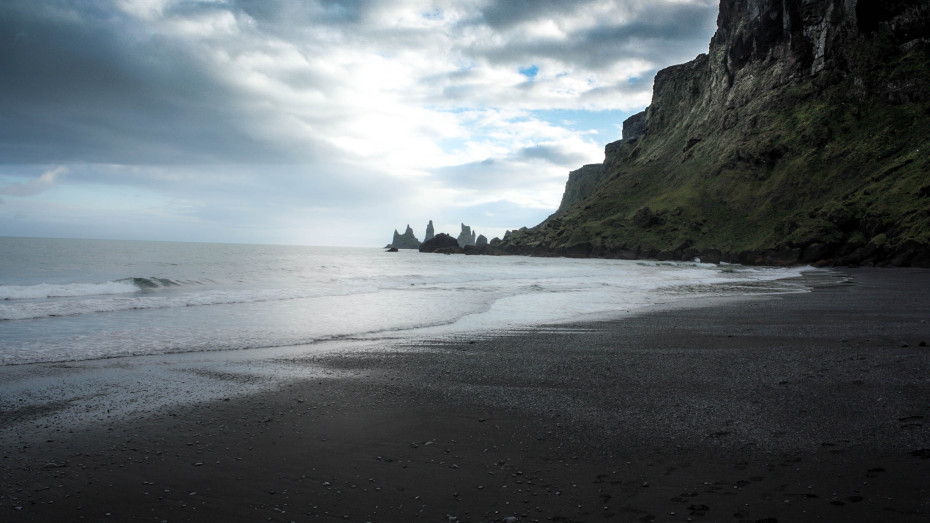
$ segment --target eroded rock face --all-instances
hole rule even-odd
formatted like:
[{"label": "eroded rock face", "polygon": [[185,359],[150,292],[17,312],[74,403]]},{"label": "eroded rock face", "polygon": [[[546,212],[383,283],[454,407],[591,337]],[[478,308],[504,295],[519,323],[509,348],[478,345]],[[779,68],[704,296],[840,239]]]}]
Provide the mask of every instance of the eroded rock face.
[{"label": "eroded rock face", "polygon": [[430,240],[434,238],[435,234],[434,232],[434,228],[432,220],[430,220],[426,228],[425,236],[423,241],[425,242]]},{"label": "eroded rock face", "polygon": [[570,172],[561,204],[554,216],[557,216],[572,206],[582,201],[593,193],[603,180],[604,170],[604,164],[588,164],[574,171]]},{"label": "eroded rock face", "polygon": [[627,118],[623,123],[621,136],[623,141],[632,141],[638,139],[643,133],[645,126],[645,120],[646,112],[643,111]]},{"label": "eroded rock face", "polygon": [[404,234],[399,234],[395,228],[393,239],[391,243],[386,247],[401,249],[417,249],[420,247],[420,243],[409,224],[408,224]]},{"label": "eroded rock face", "polygon": [[474,246],[476,242],[476,235],[475,231],[472,231],[470,227],[462,223],[461,226],[461,231],[457,239],[458,245],[463,248],[467,246]]},{"label": "eroded rock face", "polygon": [[922,154],[930,128],[930,14],[930,2],[914,0],[722,0],[717,29],[707,52],[689,62],[663,69],[656,75],[652,102],[645,112],[625,122],[622,140],[606,145],[604,164],[571,173],[559,211],[533,229],[516,231],[500,243],[501,250],[536,254],[638,257],[662,255],[677,258],[700,252],[719,252],[721,260],[760,263],[847,263],[917,265],[930,258],[930,208],[929,155]]}]

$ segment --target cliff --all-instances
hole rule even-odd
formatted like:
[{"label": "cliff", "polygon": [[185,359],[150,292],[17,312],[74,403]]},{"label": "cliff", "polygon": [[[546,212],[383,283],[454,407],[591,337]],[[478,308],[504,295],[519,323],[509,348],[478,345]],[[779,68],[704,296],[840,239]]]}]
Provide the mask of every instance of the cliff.
[{"label": "cliff", "polygon": [[603,164],[588,164],[570,173],[559,209],[555,213],[556,216],[563,214],[570,208],[592,194],[603,179],[604,168]]},{"label": "cliff", "polygon": [[826,264],[930,265],[930,157],[925,137],[930,136],[930,3],[913,0],[721,0],[717,30],[706,53],[687,63],[666,68],[656,75],[651,106],[624,122],[623,140],[606,145],[604,164],[584,167],[570,175],[559,211],[538,226],[513,232],[494,248],[509,253],[673,259],[705,258],[759,264],[821,263]]}]

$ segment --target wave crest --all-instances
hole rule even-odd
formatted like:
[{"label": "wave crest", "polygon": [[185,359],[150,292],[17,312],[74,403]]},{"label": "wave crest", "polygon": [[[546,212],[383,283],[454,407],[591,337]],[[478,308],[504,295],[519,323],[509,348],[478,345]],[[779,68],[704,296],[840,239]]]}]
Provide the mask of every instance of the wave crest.
[{"label": "wave crest", "polygon": [[35,285],[12,285],[0,286],[0,300],[19,300],[78,297],[85,296],[128,294],[165,287],[176,286],[180,283],[164,278],[150,277],[133,277],[101,283],[77,283],[59,284],[43,283]]}]

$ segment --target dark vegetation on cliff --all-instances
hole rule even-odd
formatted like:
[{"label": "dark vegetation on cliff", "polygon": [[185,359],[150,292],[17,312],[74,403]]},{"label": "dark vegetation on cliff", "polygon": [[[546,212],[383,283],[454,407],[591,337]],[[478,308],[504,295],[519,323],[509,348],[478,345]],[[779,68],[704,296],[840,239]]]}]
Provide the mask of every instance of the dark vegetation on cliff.
[{"label": "dark vegetation on cliff", "polygon": [[819,263],[823,264],[930,265],[930,2],[911,0],[722,0],[716,33],[707,52],[688,63],[666,68],[656,75],[652,105],[624,123],[624,140],[606,145],[604,164],[586,166],[571,174],[560,209],[538,226],[513,232],[492,246],[499,252],[546,255],[723,260],[757,264]]}]

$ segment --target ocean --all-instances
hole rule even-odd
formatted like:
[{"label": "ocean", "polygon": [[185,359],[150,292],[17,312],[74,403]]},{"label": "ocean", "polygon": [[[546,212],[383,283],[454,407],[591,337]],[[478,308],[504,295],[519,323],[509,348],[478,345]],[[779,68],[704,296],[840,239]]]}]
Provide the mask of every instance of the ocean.
[{"label": "ocean", "polygon": [[352,248],[24,238],[0,238],[0,365],[96,360],[120,357],[301,346],[311,350],[316,345],[342,340],[392,343],[447,336],[481,336],[539,325],[618,317],[654,305],[680,302],[704,296],[807,291],[798,277],[802,268],[772,268],[709,264],[585,259],[443,255],[405,251],[389,253],[377,248]]}]

